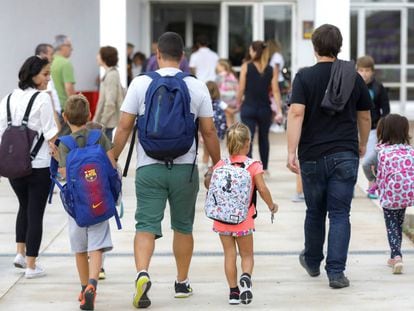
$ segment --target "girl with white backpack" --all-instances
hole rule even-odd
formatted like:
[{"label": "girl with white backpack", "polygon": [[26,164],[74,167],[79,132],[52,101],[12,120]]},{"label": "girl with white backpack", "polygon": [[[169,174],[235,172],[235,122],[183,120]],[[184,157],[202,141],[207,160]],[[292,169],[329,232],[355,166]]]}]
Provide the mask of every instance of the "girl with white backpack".
[{"label": "girl with white backpack", "polygon": [[[224,250],[225,272],[230,289],[229,304],[249,304],[252,300],[252,285],[251,276],[254,262],[253,253],[253,244],[254,220],[256,213],[255,192],[257,190],[273,215],[278,210],[278,206],[273,200],[269,190],[265,183],[263,176],[263,167],[261,161],[255,161],[247,157],[250,147],[250,132],[247,126],[241,123],[236,123],[228,129],[226,134],[229,157],[221,160],[205,174],[205,185],[209,189],[207,197],[205,209],[207,216],[214,219],[213,230],[218,233]],[[239,280],[240,289],[237,282],[237,268],[236,264],[237,254],[237,247],[241,258],[242,273]]]}]

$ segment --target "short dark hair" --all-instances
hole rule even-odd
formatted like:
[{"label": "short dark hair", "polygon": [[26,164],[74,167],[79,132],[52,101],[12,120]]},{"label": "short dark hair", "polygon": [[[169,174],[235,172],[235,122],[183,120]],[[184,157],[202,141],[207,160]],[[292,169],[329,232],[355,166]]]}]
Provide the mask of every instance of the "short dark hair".
[{"label": "short dark hair", "polygon": [[370,56],[368,54],[357,59],[356,66],[358,68],[370,68],[373,72],[375,64],[374,59]]},{"label": "short dark hair", "polygon": [[37,86],[34,82],[32,78],[39,74],[44,67],[50,63],[46,58],[44,58],[37,56],[32,56],[26,59],[19,71],[18,75],[19,81],[18,85],[20,89],[24,90],[30,87],[37,88]]},{"label": "short dark hair", "polygon": [[312,37],[312,42],[315,50],[319,56],[336,57],[340,51],[342,44],[342,36],[339,28],[333,25],[329,24],[324,24],[319,27],[313,32]]},{"label": "short dark hair", "polygon": [[89,102],[85,96],[81,94],[76,94],[78,95],[73,95],[68,98],[66,102],[65,107],[64,115],[70,124],[76,126],[82,126],[86,124],[89,120],[90,114]]},{"label": "short dark hair", "polygon": [[210,42],[209,41],[208,37],[204,34],[200,34],[202,35],[197,36],[196,43],[197,43],[201,46],[208,46]]},{"label": "short dark hair", "polygon": [[161,57],[166,60],[171,60],[179,62],[182,57],[184,48],[184,44],[182,39],[180,35],[174,32],[166,32],[160,36],[158,40],[158,49],[161,54]]},{"label": "short dark hair", "polygon": [[118,53],[117,49],[111,46],[105,46],[100,48],[99,53],[102,60],[108,67],[112,67],[117,65],[118,63],[119,58],[118,57]]},{"label": "short dark hair", "polygon": [[141,60],[143,62],[145,61],[146,57],[144,53],[137,51],[139,52],[137,52],[134,54],[132,59],[134,60],[137,59]]},{"label": "short dark hair", "polygon": [[378,132],[378,139],[380,143],[387,144],[410,144],[409,127],[409,123],[407,118],[398,114],[389,114],[382,119],[382,125]]},{"label": "short dark hair", "polygon": [[42,43],[38,45],[37,46],[35,50],[35,55],[46,54],[47,54],[47,49],[50,48],[53,50],[53,46],[50,44],[44,43]]}]

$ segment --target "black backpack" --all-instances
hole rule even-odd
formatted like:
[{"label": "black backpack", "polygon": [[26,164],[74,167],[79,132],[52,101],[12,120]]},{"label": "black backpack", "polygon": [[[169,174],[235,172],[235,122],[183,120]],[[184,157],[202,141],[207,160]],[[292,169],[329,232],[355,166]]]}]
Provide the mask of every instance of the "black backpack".
[{"label": "black backpack", "polygon": [[3,134],[0,146],[0,175],[12,179],[23,177],[31,174],[32,170],[31,161],[35,158],[43,143],[44,139],[43,133],[39,138],[36,144],[32,149],[34,138],[38,136],[38,133],[27,126],[31,109],[36,98],[40,92],[37,92],[32,95],[24,115],[21,126],[13,126],[12,123],[10,108],[10,101],[11,93],[7,99],[7,128]]}]

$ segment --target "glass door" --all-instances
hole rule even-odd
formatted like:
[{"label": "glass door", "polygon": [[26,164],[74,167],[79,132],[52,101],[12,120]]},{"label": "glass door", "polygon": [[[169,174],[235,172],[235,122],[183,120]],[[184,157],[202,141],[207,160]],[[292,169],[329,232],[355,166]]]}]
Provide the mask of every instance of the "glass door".
[{"label": "glass door", "polygon": [[365,55],[369,55],[373,57],[375,61],[375,66],[376,78],[383,83],[387,90],[392,106],[392,110],[404,114],[409,113],[411,116],[414,112],[414,97],[412,91],[414,88],[414,81],[410,81],[412,67],[414,70],[414,60],[412,56],[414,52],[413,37],[409,35],[411,29],[414,29],[413,23],[414,19],[413,10],[408,8],[392,6],[369,6],[369,4],[356,4],[351,12],[351,58],[356,59],[361,56]]},{"label": "glass door", "polygon": [[294,24],[294,3],[286,2],[229,2],[223,1],[221,7],[220,43],[219,47],[220,55],[229,59],[237,69],[242,63],[248,52],[248,48],[251,42],[255,40],[261,40],[276,39],[282,44],[282,54],[285,59],[285,65],[290,69],[292,61],[293,44]]},{"label": "glass door", "polygon": [[264,40],[274,40],[278,42],[281,48],[281,53],[284,59],[284,69],[286,74],[288,75],[292,69],[292,54],[295,50],[293,47],[294,25],[293,21],[294,19],[293,15],[295,11],[293,8],[294,4],[288,3],[265,3],[263,6],[263,36]]},{"label": "glass door", "polygon": [[237,67],[240,67],[247,54],[250,43],[254,40],[254,33],[257,27],[254,22],[254,14],[256,11],[255,7],[257,4],[253,3],[239,2],[241,3],[227,2],[222,2],[221,9],[221,19],[220,54],[221,56],[230,60],[233,67],[237,70]]}]

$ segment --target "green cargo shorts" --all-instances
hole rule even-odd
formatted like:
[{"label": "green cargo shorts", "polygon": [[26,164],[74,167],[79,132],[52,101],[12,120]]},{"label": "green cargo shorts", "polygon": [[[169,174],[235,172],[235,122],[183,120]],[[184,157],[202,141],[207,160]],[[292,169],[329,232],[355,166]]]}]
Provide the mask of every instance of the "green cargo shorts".
[{"label": "green cargo shorts", "polygon": [[[195,208],[196,200],[199,188],[199,179],[197,166],[193,168],[193,164],[174,164],[170,170],[163,164],[153,164],[138,168],[136,174],[135,187],[136,185],[137,206],[135,216],[137,232],[146,232],[153,233],[157,238],[162,237],[161,223],[164,217],[167,199],[170,206],[171,224],[171,228],[176,231],[185,234],[192,234],[195,212]],[[193,171],[191,181],[190,180],[192,169]]]}]

